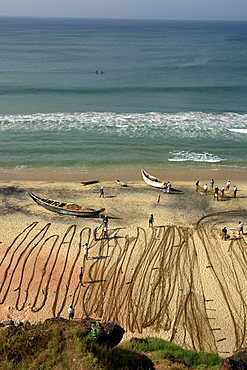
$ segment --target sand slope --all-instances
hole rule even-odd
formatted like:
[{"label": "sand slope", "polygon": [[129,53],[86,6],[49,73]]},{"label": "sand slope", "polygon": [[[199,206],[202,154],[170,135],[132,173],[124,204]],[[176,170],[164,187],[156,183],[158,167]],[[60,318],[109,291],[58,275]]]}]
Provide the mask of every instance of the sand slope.
[{"label": "sand slope", "polygon": [[[123,188],[112,182],[104,182],[105,198],[99,198],[99,189],[102,183],[83,186],[79,183],[21,182],[12,181],[0,183],[0,210],[1,214],[0,251],[0,318],[28,319],[34,322],[53,316],[66,316],[69,304],[75,305],[75,318],[90,317],[104,321],[113,320],[126,329],[125,337],[140,336],[158,336],[189,348],[207,351],[217,351],[223,356],[246,347],[246,278],[247,240],[245,235],[240,237],[234,229],[230,231],[230,240],[223,242],[219,236],[222,227],[236,228],[239,220],[246,222],[247,187],[244,182],[238,185],[239,191],[237,198],[233,199],[231,193],[222,201],[214,202],[212,197],[196,193],[193,183],[174,183],[175,192],[168,194],[138,182],[129,182],[129,187]],[[35,204],[27,194],[30,190],[39,195],[56,200],[67,201],[94,208],[105,207],[109,220],[108,238],[103,236],[102,218],[79,218],[54,214]],[[89,260],[84,260],[83,247],[84,242],[89,242]],[[154,228],[148,228],[148,217],[151,211],[154,215]],[[93,241],[92,230],[98,225],[98,241]],[[83,281],[79,281],[79,270],[82,265],[84,272]]]}]

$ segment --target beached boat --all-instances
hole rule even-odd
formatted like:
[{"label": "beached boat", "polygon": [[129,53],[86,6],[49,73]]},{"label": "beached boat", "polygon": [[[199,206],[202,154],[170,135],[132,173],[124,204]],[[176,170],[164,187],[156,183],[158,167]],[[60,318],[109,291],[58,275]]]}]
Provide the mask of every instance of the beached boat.
[{"label": "beached boat", "polygon": [[115,180],[118,185],[123,187],[127,187],[129,186],[125,183],[118,180]]},{"label": "beached boat", "polygon": [[63,202],[55,201],[48,199],[42,198],[36,195],[31,192],[28,192],[29,196],[39,205],[53,212],[54,212],[65,215],[71,215],[81,217],[91,217],[99,215],[99,214],[105,210],[105,208],[103,208],[96,210],[85,207],[80,206],[76,204],[72,203]]},{"label": "beached boat", "polygon": [[163,188],[165,183],[157,178],[147,173],[145,170],[141,169],[142,176],[144,181],[149,185],[153,187],[159,188]]},{"label": "beached boat", "polygon": [[95,180],[88,180],[79,182],[83,185],[85,185],[97,183],[100,181],[97,179],[93,179]]}]

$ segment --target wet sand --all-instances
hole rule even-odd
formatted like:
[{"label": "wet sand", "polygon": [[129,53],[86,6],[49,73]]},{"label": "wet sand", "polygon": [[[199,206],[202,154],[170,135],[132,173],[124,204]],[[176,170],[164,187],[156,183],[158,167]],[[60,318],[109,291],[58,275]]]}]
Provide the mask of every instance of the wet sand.
[{"label": "wet sand", "polygon": [[[142,179],[140,168],[136,170],[131,169],[129,170],[114,172],[101,170],[87,172],[71,171],[61,171],[57,170],[51,171],[34,171],[6,172],[0,172],[0,181],[43,181],[66,182],[79,182],[94,179],[98,179],[101,181],[114,181],[118,179],[121,181],[141,181]],[[222,169],[208,169],[198,168],[184,169],[182,168],[170,170],[154,171],[148,168],[143,168],[153,175],[160,178],[161,180],[174,182],[175,181],[181,182],[186,181],[197,181],[197,180],[209,182],[213,177],[224,183],[230,178],[232,182],[237,182],[237,184],[241,181],[247,181],[247,173],[243,170],[230,170],[226,168]]]},{"label": "wet sand", "polygon": [[[67,311],[70,304],[75,305],[75,318],[90,317],[104,321],[109,320],[115,321],[126,330],[125,339],[135,336],[155,336],[170,340],[185,347],[199,350],[219,352],[223,357],[246,346],[246,290],[247,234],[239,237],[236,229],[240,220],[246,225],[247,185],[244,176],[222,173],[222,178],[208,173],[208,183],[213,176],[216,185],[223,186],[228,178],[237,180],[238,195],[234,199],[232,191],[226,193],[226,197],[218,202],[213,200],[213,196],[195,192],[195,179],[203,179],[198,172],[189,180],[178,180],[169,176],[174,189],[171,195],[150,187],[126,174],[118,179],[128,183],[128,188],[121,187],[115,183],[115,177],[102,180],[101,173],[91,173],[75,180],[61,181],[62,177],[46,178],[45,173],[35,181],[10,177],[5,174],[0,175],[1,222],[0,239],[1,252],[0,287],[0,318],[26,319],[35,322],[54,316],[68,317]],[[93,208],[105,207],[109,218],[108,237],[103,236],[102,218],[81,218],[56,214],[46,210],[34,203],[28,195],[28,191],[49,199],[71,202]],[[230,239],[222,242],[220,235],[223,226],[227,226]],[[100,183],[83,186],[80,181],[99,177]],[[89,242],[89,260],[84,260],[83,247],[84,242]],[[150,228],[147,221],[151,211],[154,215],[154,227]],[[84,269],[83,284],[79,281],[80,266]],[[93,240],[92,229],[98,227],[97,241]],[[99,188],[104,185],[105,197],[99,198]],[[160,178],[168,180],[161,172]]]}]

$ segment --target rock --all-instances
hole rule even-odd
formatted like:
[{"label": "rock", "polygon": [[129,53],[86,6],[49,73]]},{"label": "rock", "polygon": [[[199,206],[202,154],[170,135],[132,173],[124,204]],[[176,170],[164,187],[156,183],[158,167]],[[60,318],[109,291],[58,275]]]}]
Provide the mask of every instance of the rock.
[{"label": "rock", "polygon": [[238,352],[231,356],[225,359],[225,360],[222,366],[221,365],[221,370],[247,370],[247,351],[245,350]]},{"label": "rock", "polygon": [[14,322],[14,326],[16,326],[16,327],[24,325],[22,321],[18,320],[15,320]]},{"label": "rock", "polygon": [[112,348],[116,346],[120,343],[125,332],[124,329],[117,324],[111,321],[108,322],[103,324],[102,325],[104,330],[107,335],[107,346],[108,348]]},{"label": "rock", "polygon": [[115,323],[111,321],[102,324],[96,321],[92,322],[90,318],[91,324],[91,334],[97,343],[108,348],[112,348],[118,345],[122,339],[122,338],[124,334],[124,329]]},{"label": "rock", "polygon": [[2,322],[3,326],[5,326],[14,325],[14,321],[10,319],[11,320],[6,320]]}]

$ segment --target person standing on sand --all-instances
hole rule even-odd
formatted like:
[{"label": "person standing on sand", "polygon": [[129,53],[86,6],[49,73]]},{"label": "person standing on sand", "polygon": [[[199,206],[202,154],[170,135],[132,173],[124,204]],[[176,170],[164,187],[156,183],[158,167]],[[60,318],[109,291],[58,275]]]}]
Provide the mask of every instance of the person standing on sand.
[{"label": "person standing on sand", "polygon": [[85,243],[84,246],[84,257],[87,261],[88,259],[88,252],[89,246],[88,248],[88,243]]},{"label": "person standing on sand", "polygon": [[207,194],[208,187],[207,184],[204,184],[204,194]]},{"label": "person standing on sand", "polygon": [[213,178],[210,182],[210,184],[213,191],[214,182]]},{"label": "person standing on sand", "polygon": [[106,214],[103,219],[103,223],[107,228],[108,222],[108,217]]},{"label": "person standing on sand", "polygon": [[149,220],[149,227],[153,227],[154,217],[152,213],[150,213]]},{"label": "person standing on sand", "polygon": [[227,180],[226,185],[226,190],[228,191],[230,188],[230,184],[231,184],[230,180]]},{"label": "person standing on sand", "polygon": [[198,192],[199,186],[199,180],[198,180],[195,185],[196,187],[196,192]]},{"label": "person standing on sand", "polygon": [[224,185],[221,189],[221,200],[223,200],[224,196],[225,189]]},{"label": "person standing on sand", "polygon": [[95,227],[93,231],[94,240],[97,241],[97,231],[98,227]]},{"label": "person standing on sand", "polygon": [[169,180],[167,183],[167,193],[171,193],[170,192],[172,185]]},{"label": "person standing on sand", "polygon": [[83,275],[83,267],[80,267],[79,274],[79,281],[81,282]]},{"label": "person standing on sand", "polygon": [[219,200],[218,195],[218,186],[216,186],[214,190],[214,200],[220,201]]},{"label": "person standing on sand", "polygon": [[235,199],[237,192],[237,188],[235,184],[233,191],[234,193],[234,197]]},{"label": "person standing on sand", "polygon": [[103,185],[100,189],[100,198],[103,197],[104,199],[104,189]]},{"label": "person standing on sand", "polygon": [[227,230],[226,225],[222,230],[222,240],[226,240],[227,236]]},{"label": "person standing on sand", "polygon": [[75,310],[72,305],[71,305],[68,310],[69,316],[69,320],[73,320],[74,316],[74,312]]},{"label": "person standing on sand", "polygon": [[107,224],[105,224],[103,228],[103,235],[106,239],[108,237],[108,233]]},{"label": "person standing on sand", "polygon": [[243,236],[243,224],[240,220],[239,222],[238,227],[238,233],[240,236],[241,231]]}]

